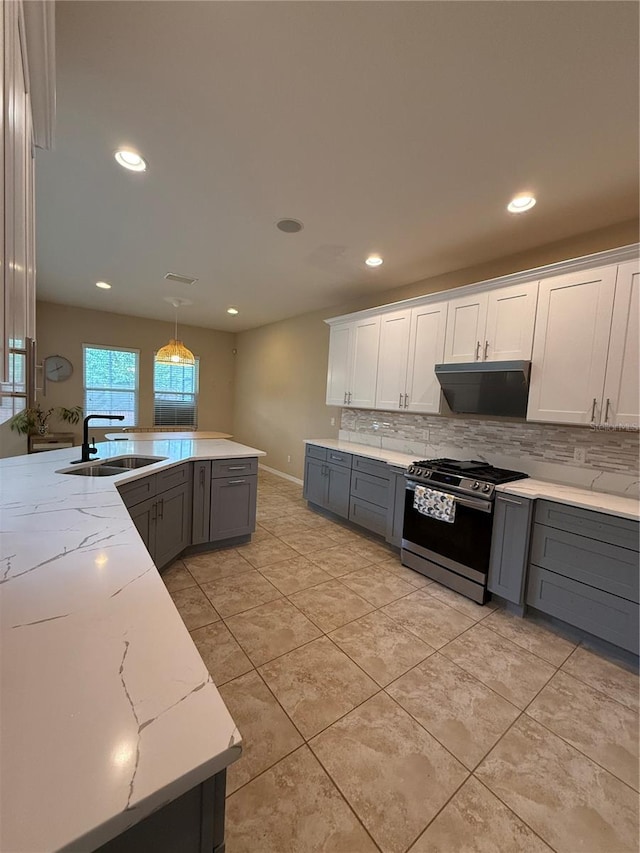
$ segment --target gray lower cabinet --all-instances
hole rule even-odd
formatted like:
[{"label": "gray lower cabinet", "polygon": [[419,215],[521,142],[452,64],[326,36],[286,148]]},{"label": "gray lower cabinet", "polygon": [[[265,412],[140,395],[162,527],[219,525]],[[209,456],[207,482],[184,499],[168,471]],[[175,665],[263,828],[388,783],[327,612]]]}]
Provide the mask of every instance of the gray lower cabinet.
[{"label": "gray lower cabinet", "polygon": [[191,543],[195,545],[209,542],[211,483],[211,461],[198,461],[193,464],[193,498]]},{"label": "gray lower cabinet", "polygon": [[497,493],[495,503],[491,551],[488,575],[488,590],[517,605],[523,606],[525,597],[525,584],[528,560],[531,523],[534,501],[520,497],[515,497]]},{"label": "gray lower cabinet", "polygon": [[193,502],[191,536],[191,544],[197,545],[229,539],[248,536],[255,531],[257,494],[257,458],[248,459],[201,461],[193,463]]},{"label": "gray lower cabinet", "polygon": [[115,838],[98,848],[96,853],[179,853],[225,853],[224,834],[226,771],[224,770],[173,800]]},{"label": "gray lower cabinet", "polygon": [[382,463],[362,457],[354,456],[354,466],[351,473],[349,512],[349,519],[355,523],[379,535],[386,536],[388,527],[390,477],[386,463]]},{"label": "gray lower cabinet", "polygon": [[347,518],[349,514],[349,507],[351,472],[351,455],[308,444],[305,460],[305,473],[303,494],[305,499],[315,505],[329,510],[337,515]]},{"label": "gray lower cabinet", "polygon": [[403,470],[396,470],[392,469],[390,473],[389,498],[390,503],[387,520],[387,527],[386,538],[388,542],[396,547],[400,548],[402,543],[406,486],[406,478]]}]

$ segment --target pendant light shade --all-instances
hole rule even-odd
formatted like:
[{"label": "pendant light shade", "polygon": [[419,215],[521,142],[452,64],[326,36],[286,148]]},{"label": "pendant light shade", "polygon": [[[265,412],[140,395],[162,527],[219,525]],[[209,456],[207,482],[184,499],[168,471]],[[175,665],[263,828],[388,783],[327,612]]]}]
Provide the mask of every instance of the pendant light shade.
[{"label": "pendant light shade", "polygon": [[175,309],[175,334],[174,338],[170,339],[169,343],[159,349],[156,354],[156,361],[162,363],[186,365],[195,365],[195,357],[191,351],[178,338],[178,330],[177,317],[178,309],[181,304],[189,304],[185,301],[175,298],[170,300]]}]

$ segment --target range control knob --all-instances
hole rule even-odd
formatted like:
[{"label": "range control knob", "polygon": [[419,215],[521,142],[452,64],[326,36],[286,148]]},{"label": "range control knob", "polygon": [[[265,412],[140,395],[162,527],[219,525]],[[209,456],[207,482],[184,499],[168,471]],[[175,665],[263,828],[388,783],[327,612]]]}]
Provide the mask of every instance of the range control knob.
[{"label": "range control knob", "polygon": [[471,485],[471,489],[476,490],[477,490],[480,488],[480,484],[478,481],[474,481]]},{"label": "range control knob", "polygon": [[487,493],[491,491],[491,485],[489,484],[485,484],[482,489],[483,493]]},{"label": "range control knob", "polygon": [[420,477],[424,476],[425,472],[424,468],[418,467],[416,469],[416,475]]}]

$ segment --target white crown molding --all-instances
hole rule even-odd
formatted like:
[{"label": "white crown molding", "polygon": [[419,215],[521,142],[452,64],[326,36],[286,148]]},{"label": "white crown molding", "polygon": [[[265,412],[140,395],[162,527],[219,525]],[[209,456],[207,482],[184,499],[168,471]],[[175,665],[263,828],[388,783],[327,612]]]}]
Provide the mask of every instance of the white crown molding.
[{"label": "white crown molding", "polygon": [[495,278],[448,289],[412,298],[326,319],[325,323],[332,325],[389,312],[406,309],[460,296],[473,292],[487,291],[511,285],[515,285],[585,269],[591,269],[637,259],[640,255],[640,243],[634,243],[625,246],[522,271]]},{"label": "white crown molding", "polygon": [[29,0],[22,3],[24,22],[30,97],[33,122],[33,142],[38,148],[51,149],[53,144],[56,104],[55,79],[55,0]]}]

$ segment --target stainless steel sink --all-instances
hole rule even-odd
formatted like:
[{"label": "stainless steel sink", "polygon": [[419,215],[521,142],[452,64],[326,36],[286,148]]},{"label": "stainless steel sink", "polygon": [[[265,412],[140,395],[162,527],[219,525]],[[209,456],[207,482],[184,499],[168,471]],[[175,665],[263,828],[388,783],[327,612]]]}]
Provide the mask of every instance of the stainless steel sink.
[{"label": "stainless steel sink", "polygon": [[96,465],[89,467],[77,469],[62,471],[60,473],[89,477],[102,477],[113,476],[124,473],[129,470],[128,468],[105,465]]},{"label": "stainless steel sink", "polygon": [[114,459],[106,460],[100,463],[99,467],[116,467],[129,470],[144,467],[159,461],[163,461],[166,457],[128,456]]}]

